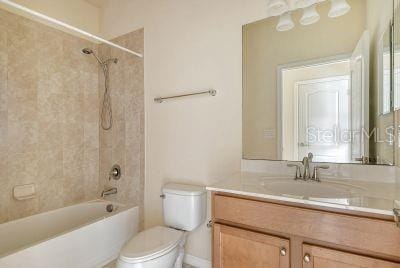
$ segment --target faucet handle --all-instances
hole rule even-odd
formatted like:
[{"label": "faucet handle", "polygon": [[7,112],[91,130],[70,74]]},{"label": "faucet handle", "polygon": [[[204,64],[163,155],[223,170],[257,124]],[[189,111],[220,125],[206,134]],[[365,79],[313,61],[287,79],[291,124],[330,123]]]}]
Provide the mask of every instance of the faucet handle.
[{"label": "faucet handle", "polygon": [[320,182],[320,180],[318,176],[318,170],[322,169],[326,169],[324,170],[331,168],[327,165],[317,165],[319,166],[315,166],[313,170],[314,170],[312,178],[315,181]]},{"label": "faucet handle", "polygon": [[299,164],[293,163],[289,163],[288,162],[287,167],[296,167],[296,169],[295,180],[300,179],[302,179],[301,170],[300,171],[301,165]]}]

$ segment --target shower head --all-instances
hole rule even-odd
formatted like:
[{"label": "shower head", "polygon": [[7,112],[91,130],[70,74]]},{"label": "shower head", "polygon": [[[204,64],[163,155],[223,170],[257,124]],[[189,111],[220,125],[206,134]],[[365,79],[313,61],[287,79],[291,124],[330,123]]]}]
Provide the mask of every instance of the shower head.
[{"label": "shower head", "polygon": [[96,58],[100,65],[104,66],[108,64],[110,62],[112,62],[116,64],[118,61],[118,59],[114,58],[103,61],[96,55],[92,49],[88,48],[83,48],[82,51],[82,53],[89,55],[91,55],[91,54]]},{"label": "shower head", "polygon": [[88,48],[84,48],[83,50],[82,48],[82,53],[89,55],[91,55],[91,54],[96,58],[100,65],[103,65],[104,64],[102,60],[101,61],[99,57],[98,59],[98,57],[94,52],[92,49]]},{"label": "shower head", "polygon": [[82,53],[87,54],[88,54],[88,55],[93,53],[93,50],[89,48],[84,48],[83,50],[82,48]]}]

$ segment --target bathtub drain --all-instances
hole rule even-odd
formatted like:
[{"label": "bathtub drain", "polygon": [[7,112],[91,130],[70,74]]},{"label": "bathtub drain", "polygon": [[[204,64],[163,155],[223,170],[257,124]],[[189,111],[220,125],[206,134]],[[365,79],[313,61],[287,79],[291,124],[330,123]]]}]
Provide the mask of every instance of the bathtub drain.
[{"label": "bathtub drain", "polygon": [[113,212],[114,208],[112,204],[108,204],[106,207],[106,211],[109,212]]}]

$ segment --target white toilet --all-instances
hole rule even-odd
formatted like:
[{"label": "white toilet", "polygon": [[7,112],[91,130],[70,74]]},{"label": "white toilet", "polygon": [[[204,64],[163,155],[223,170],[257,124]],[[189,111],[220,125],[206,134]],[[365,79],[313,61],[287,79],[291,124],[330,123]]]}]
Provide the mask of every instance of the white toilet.
[{"label": "white toilet", "polygon": [[181,268],[183,263],[184,247],[186,236],[186,231],[192,231],[205,221],[206,215],[206,191],[204,187],[170,183],[164,186],[162,191],[164,218],[165,225],[169,227],[159,226],[141,232],[132,238],[123,248],[117,262],[117,268]]}]

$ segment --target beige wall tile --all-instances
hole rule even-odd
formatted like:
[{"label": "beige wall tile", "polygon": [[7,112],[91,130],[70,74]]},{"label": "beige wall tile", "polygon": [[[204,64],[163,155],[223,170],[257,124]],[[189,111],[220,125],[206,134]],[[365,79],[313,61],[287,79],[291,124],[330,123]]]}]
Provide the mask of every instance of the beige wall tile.
[{"label": "beige wall tile", "polygon": [[37,118],[37,98],[27,99],[22,99],[13,97],[9,97],[8,100],[8,121],[11,122],[20,122],[20,123],[29,121],[31,122],[36,120]]},{"label": "beige wall tile", "polygon": [[[82,54],[82,48],[88,46],[97,47],[97,45],[29,20],[0,10],[0,31],[0,43],[0,184],[0,223],[99,197],[99,161],[98,64],[93,59]],[[17,201],[12,196],[13,186],[34,182],[37,192],[36,198],[24,201]]]},{"label": "beige wall tile", "polygon": [[84,143],[84,130],[83,125],[79,122],[75,123],[63,123],[62,126],[62,141],[63,147],[67,149],[72,148],[79,148],[83,147]]},{"label": "beige wall tile", "polygon": [[55,149],[62,148],[63,132],[62,130],[63,124],[58,121],[49,121],[48,118],[40,118],[40,120],[38,123],[39,127],[38,134],[38,148],[41,150],[51,150]]},{"label": "beige wall tile", "polygon": [[8,174],[9,182],[11,182],[15,185],[31,183],[35,182],[38,172],[38,156],[36,151],[31,150],[26,152],[13,154],[9,153],[8,156]]},{"label": "beige wall tile", "polygon": [[37,147],[37,143],[38,139],[37,130],[38,125],[36,121],[28,122],[29,121],[21,123],[17,122],[8,122],[7,136],[8,138],[8,153],[22,153],[28,151],[35,151]]},{"label": "beige wall tile", "polygon": [[37,181],[45,186],[49,181],[59,178],[62,173],[63,175],[63,151],[61,146],[51,148],[50,150],[39,150],[37,154],[38,160]]},{"label": "beige wall tile", "polygon": [[84,94],[83,109],[84,122],[94,123],[98,123],[99,121],[99,97],[97,92],[95,93],[89,93],[85,92]]},{"label": "beige wall tile", "polygon": [[[110,199],[139,206],[143,216],[144,180],[144,106],[143,61],[126,53],[104,45],[100,46],[29,20],[0,10],[0,184],[0,223],[73,204],[98,198],[104,188],[112,186],[118,187],[118,194]],[[104,90],[104,74],[94,57],[82,54],[83,47],[89,47],[98,52],[102,59],[117,57],[120,61],[110,67],[110,86],[113,110],[113,128],[108,131],[102,130],[99,123]],[[36,198],[24,201],[17,201],[12,196],[13,186],[34,182],[37,192]],[[114,40],[143,52],[143,29],[120,37]],[[108,174],[112,165],[117,163],[122,166],[123,177],[118,181],[108,181]],[[141,227],[144,220],[141,216]]]},{"label": "beige wall tile", "polygon": [[8,132],[8,131],[7,112],[8,111],[0,111],[0,153],[2,152],[7,153]]},{"label": "beige wall tile", "polygon": [[38,116],[39,120],[46,122],[51,122],[53,123],[58,122],[62,122],[64,117],[63,113],[64,111],[64,100],[62,94],[53,94],[43,88],[40,88],[39,93],[37,99],[37,108]]},{"label": "beige wall tile", "polygon": [[2,110],[6,109],[5,103],[7,99],[7,79],[8,63],[8,59],[7,48],[2,48],[4,49],[0,49],[0,110]]},{"label": "beige wall tile", "polygon": [[72,95],[64,95],[64,101],[63,108],[64,108],[63,112],[64,120],[63,120],[66,125],[68,125],[68,123],[78,124],[82,124],[83,120],[83,95],[81,94],[74,95],[70,94]]},{"label": "beige wall tile", "polygon": [[96,123],[85,123],[84,126],[84,145],[85,149],[90,149],[88,150],[94,149],[98,149],[100,145],[99,144],[99,126],[98,122],[94,122]]}]

